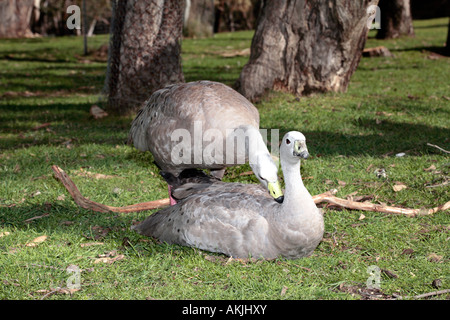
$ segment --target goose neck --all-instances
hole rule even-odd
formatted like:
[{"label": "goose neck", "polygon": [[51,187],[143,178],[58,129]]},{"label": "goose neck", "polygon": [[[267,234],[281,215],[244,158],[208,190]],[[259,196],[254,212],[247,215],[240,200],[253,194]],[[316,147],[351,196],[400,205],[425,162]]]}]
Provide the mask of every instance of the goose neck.
[{"label": "goose neck", "polygon": [[285,215],[291,214],[296,215],[299,213],[304,211],[309,212],[308,208],[309,209],[315,207],[314,203],[311,196],[307,190],[304,185],[301,177],[300,166],[300,161],[293,163],[288,162],[281,160],[281,164],[285,183],[285,188],[283,206],[283,210]]}]

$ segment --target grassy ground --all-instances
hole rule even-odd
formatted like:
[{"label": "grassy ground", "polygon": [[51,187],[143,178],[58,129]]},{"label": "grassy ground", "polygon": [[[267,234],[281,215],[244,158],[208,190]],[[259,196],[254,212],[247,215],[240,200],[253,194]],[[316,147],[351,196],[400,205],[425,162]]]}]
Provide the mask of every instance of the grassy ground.
[{"label": "grassy ground", "polygon": [[[155,243],[128,230],[131,224],[145,218],[150,212],[127,214],[99,214],[78,208],[63,187],[52,176],[51,165],[56,164],[68,172],[84,195],[95,201],[115,206],[121,206],[166,197],[166,187],[148,153],[141,153],[124,144],[131,119],[111,116],[96,121],[88,115],[91,104],[98,104],[106,67],[105,61],[95,56],[82,57],[82,38],[67,37],[0,41],[0,299],[337,299],[389,298],[396,294],[406,298],[436,290],[432,283],[442,282],[439,289],[450,288],[449,211],[425,217],[408,218],[403,216],[325,208],[325,237],[311,257],[297,260],[249,261],[230,261],[224,256],[189,248]],[[302,172],[306,186],[314,195],[337,187],[339,196],[366,196],[371,202],[416,208],[436,206],[449,200],[449,189],[450,163],[448,155],[426,144],[430,142],[450,151],[450,59],[433,54],[446,40],[447,18],[415,22],[416,37],[385,41],[374,40],[372,32],[366,47],[385,45],[395,56],[390,58],[363,58],[352,80],[347,93],[319,95],[297,99],[289,94],[271,93],[258,105],[261,116],[261,127],[280,129],[280,137],[289,130],[299,130],[305,134],[312,157],[303,163]],[[251,43],[251,31],[217,35],[210,39],[187,39],[183,41],[183,63],[186,81],[209,79],[232,85],[249,56],[238,55]],[[258,182],[253,176],[239,176],[249,166],[240,166],[227,171],[226,181]],[[66,291],[75,274],[65,271],[70,264],[81,269],[81,289],[70,294]],[[368,271],[372,265],[381,269],[379,288],[374,297],[366,287],[373,277]],[[89,39],[90,48],[97,48],[108,41],[104,35]],[[376,169],[384,169],[386,177],[376,178]],[[407,187],[397,192],[392,188],[401,183]],[[450,298],[448,294],[433,299]],[[35,129],[46,122],[50,125]]]}]

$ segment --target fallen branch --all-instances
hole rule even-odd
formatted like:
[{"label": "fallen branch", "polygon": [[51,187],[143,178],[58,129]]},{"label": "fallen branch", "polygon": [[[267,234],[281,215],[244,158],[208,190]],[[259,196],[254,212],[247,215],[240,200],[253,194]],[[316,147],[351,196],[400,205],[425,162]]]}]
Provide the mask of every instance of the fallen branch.
[{"label": "fallen branch", "polygon": [[450,293],[450,289],[443,289],[445,290],[435,291],[434,291],[418,295],[414,296],[406,296],[404,297],[400,295],[396,294],[393,295],[394,298],[399,299],[403,299],[407,298],[411,299],[420,299],[438,295],[447,294],[449,294]]},{"label": "fallen branch", "polygon": [[403,208],[383,205],[366,202],[358,202],[335,197],[332,192],[328,192],[313,196],[313,201],[317,204],[325,202],[341,207],[348,209],[367,211],[386,213],[393,214],[402,214],[407,216],[414,217],[420,215],[431,215],[439,211],[444,211],[450,209],[450,201],[440,206],[430,209],[417,209]]},{"label": "fallen branch", "polygon": [[448,151],[436,145],[429,143],[426,144],[429,146],[434,147],[446,153],[450,154],[450,151]]},{"label": "fallen branch", "polygon": [[[121,207],[114,207],[101,204],[88,199],[82,196],[80,192],[76,186],[66,173],[62,169],[53,164],[52,169],[55,173],[55,177],[60,181],[61,181],[72,197],[77,205],[85,209],[89,209],[98,212],[115,212],[126,213],[157,209],[163,207],[170,205],[169,198],[168,198]],[[450,209],[450,201],[440,206],[430,209],[413,209],[396,207],[370,203],[371,202],[358,202],[346,199],[339,198],[334,196],[336,191],[331,191],[313,196],[313,200],[317,204],[324,202],[332,204],[343,208],[357,210],[396,214],[401,214],[412,217],[420,215],[431,215],[439,211],[444,211]]]},{"label": "fallen branch", "polygon": [[438,295],[450,293],[450,289],[447,289],[443,290],[430,292],[423,294],[414,296],[415,299],[419,299],[428,297]]},{"label": "fallen branch", "polygon": [[163,199],[147,202],[121,207],[113,207],[98,203],[83,197],[77,187],[69,177],[62,169],[55,165],[51,166],[55,174],[55,176],[64,186],[70,194],[74,200],[76,204],[85,209],[89,209],[97,212],[101,212],[105,213],[110,212],[129,213],[155,209],[169,205],[169,198]]}]

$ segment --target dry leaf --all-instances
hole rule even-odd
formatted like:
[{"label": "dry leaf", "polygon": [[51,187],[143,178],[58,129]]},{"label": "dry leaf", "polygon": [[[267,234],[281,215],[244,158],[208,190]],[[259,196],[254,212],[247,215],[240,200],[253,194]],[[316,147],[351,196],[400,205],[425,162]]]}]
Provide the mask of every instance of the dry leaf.
[{"label": "dry leaf", "polygon": [[90,109],[90,113],[94,118],[95,119],[100,119],[104,117],[108,116],[108,113],[106,112],[102,109],[96,105],[92,105]]},{"label": "dry leaf", "polygon": [[284,296],[285,295],[288,288],[287,286],[283,286],[282,290],[281,291],[280,296]]},{"label": "dry leaf", "polygon": [[108,179],[117,177],[119,176],[108,175],[97,173],[93,173],[89,171],[85,171],[81,168],[80,170],[74,172],[76,175],[88,177],[98,179]]},{"label": "dry leaf", "polygon": [[404,183],[400,182],[395,182],[397,183],[393,186],[393,190],[396,192],[400,191],[407,188],[407,187]]},{"label": "dry leaf", "polygon": [[6,236],[10,235],[10,232],[4,231],[6,232],[1,232],[0,234],[0,238]]},{"label": "dry leaf", "polygon": [[338,180],[338,184],[341,186],[345,186],[347,183],[343,181]]},{"label": "dry leaf", "polygon": [[363,215],[362,213],[358,219],[359,220],[363,220],[365,217],[364,213]]},{"label": "dry leaf", "polygon": [[409,248],[405,249],[402,251],[403,256],[404,255],[412,255],[414,252],[414,250]]},{"label": "dry leaf", "polygon": [[45,235],[41,236],[40,236],[34,239],[30,242],[26,244],[26,246],[31,247],[37,246],[40,243],[44,242],[47,238],[47,236]]},{"label": "dry leaf", "polygon": [[34,291],[35,293],[44,294],[50,293],[52,290],[45,289],[42,289]]},{"label": "dry leaf", "polygon": [[107,263],[111,264],[117,261],[121,260],[125,258],[125,256],[121,254],[111,258],[107,257],[105,257],[99,258],[94,261],[95,264],[100,263]]},{"label": "dry leaf", "polygon": [[224,57],[231,57],[242,56],[246,56],[250,55],[250,48],[246,48],[242,50],[240,50],[229,52],[220,53],[221,56]]},{"label": "dry leaf", "polygon": [[40,129],[49,127],[51,124],[52,123],[44,123],[42,124],[37,126],[32,129],[32,130],[36,130],[35,131]]},{"label": "dry leaf", "polygon": [[442,285],[442,281],[439,279],[434,279],[432,282],[432,286],[437,289],[439,289]]},{"label": "dry leaf", "polygon": [[431,171],[436,170],[436,166],[432,164],[430,167],[423,169],[423,170],[427,172]]},{"label": "dry leaf", "polygon": [[84,243],[80,244],[81,247],[85,247],[97,245],[102,245],[105,243],[101,242],[90,242],[88,243]]},{"label": "dry leaf", "polygon": [[428,261],[433,262],[441,262],[441,261],[443,258],[444,257],[436,254],[436,253],[433,253],[429,254],[427,258],[428,258]]},{"label": "dry leaf", "polygon": [[385,275],[390,278],[398,278],[398,275],[389,270],[385,269],[381,269],[381,272]]},{"label": "dry leaf", "polygon": [[19,248],[15,247],[11,248],[7,251],[12,254],[13,254],[18,252],[19,250]]},{"label": "dry leaf", "polygon": [[73,148],[72,139],[70,139],[66,141],[60,144],[67,146],[65,147],[69,149]]},{"label": "dry leaf", "polygon": [[57,199],[59,201],[64,201],[65,200],[65,196],[66,195],[62,194],[58,196]]}]

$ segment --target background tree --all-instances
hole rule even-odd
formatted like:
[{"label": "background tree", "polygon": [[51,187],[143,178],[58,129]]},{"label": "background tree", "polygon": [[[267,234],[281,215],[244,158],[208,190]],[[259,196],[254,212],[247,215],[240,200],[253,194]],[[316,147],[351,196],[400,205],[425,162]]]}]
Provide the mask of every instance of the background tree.
[{"label": "background tree", "polygon": [[111,109],[123,114],[136,111],[145,100],[155,91],[170,84],[184,81],[181,65],[181,59],[180,55],[183,18],[183,2],[178,0],[112,0],[113,15],[107,74],[105,88],[108,95],[108,102]]},{"label": "background tree", "polygon": [[185,0],[184,24],[183,25],[183,34],[188,37],[209,37],[213,35],[214,19],[214,0]]},{"label": "background tree", "polygon": [[377,39],[384,39],[397,38],[401,36],[413,36],[414,34],[410,4],[410,0],[380,0],[379,5],[381,13],[381,21],[380,28],[377,33]]},{"label": "background tree", "polygon": [[378,0],[368,1],[341,0],[319,1],[305,1],[281,0],[279,1],[265,1],[252,42],[249,62],[244,67],[236,84],[237,89],[245,96],[253,101],[258,98],[268,89],[272,89],[292,92],[297,95],[315,92],[338,91],[346,91],[350,78],[358,64],[366,41],[368,30],[367,23],[369,15],[367,11],[369,5],[376,5]]},{"label": "background tree", "polygon": [[264,0],[214,0],[215,8],[214,31],[216,33],[226,31],[230,31],[232,32],[240,30],[247,30],[254,29],[256,25],[256,20],[260,11],[261,6]]},{"label": "background tree", "polygon": [[448,27],[447,36],[446,44],[444,52],[445,52],[445,55],[450,56],[450,20],[449,18],[449,23]]},{"label": "background tree", "polygon": [[31,15],[32,15],[34,0],[2,0],[0,3],[0,38],[18,38],[32,35],[30,28]]}]

